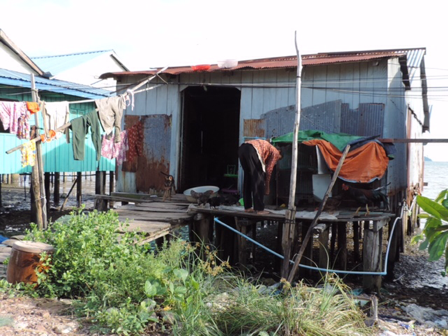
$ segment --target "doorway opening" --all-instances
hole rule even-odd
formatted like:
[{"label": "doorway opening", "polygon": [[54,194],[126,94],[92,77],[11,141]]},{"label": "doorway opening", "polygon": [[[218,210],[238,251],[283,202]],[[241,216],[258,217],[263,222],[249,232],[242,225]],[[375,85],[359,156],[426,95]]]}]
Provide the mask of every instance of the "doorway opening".
[{"label": "doorway opening", "polygon": [[[214,185],[222,189],[231,187],[237,189],[237,179],[234,175],[238,170],[238,156],[241,91],[235,88],[203,86],[187,87],[183,92],[183,104],[180,172],[179,187],[180,191],[197,186]],[[229,178],[229,171],[235,172]]]}]

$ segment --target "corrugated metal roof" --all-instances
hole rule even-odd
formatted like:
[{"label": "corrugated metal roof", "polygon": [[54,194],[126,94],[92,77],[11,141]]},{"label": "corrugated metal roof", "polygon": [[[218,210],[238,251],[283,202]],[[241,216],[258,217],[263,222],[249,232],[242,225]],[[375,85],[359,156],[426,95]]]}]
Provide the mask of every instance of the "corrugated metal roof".
[{"label": "corrugated metal roof", "polygon": [[101,51],[96,51],[58,55],[48,56],[30,57],[42,70],[50,72],[54,77],[60,73],[73,68],[79,65],[87,62],[95,58],[105,54],[112,54],[114,50],[99,50]]},{"label": "corrugated metal roof", "polygon": [[[426,52],[426,48],[419,48],[415,49],[405,49],[383,50],[345,52],[329,53],[322,53],[307,55],[302,55],[302,62],[303,66],[308,66],[330,64],[356,62],[395,57],[407,57],[407,64],[411,71],[417,68]],[[246,69],[264,69],[287,68],[293,68],[297,67],[297,56],[286,56],[282,57],[266,58],[261,59],[247,60],[240,61],[236,67],[229,69],[221,69],[215,64],[211,65],[210,69],[205,72],[226,71],[230,71]],[[133,71],[106,73],[99,77],[103,79],[113,77],[140,75],[145,75],[149,76],[154,74],[161,70],[160,68],[144,71]],[[195,72],[191,66],[181,66],[179,67],[169,67],[162,73],[176,75]]]},{"label": "corrugated metal roof", "polygon": [[[58,80],[53,80],[37,76],[35,76],[35,81],[36,89],[43,91],[47,91],[89,99],[98,99],[111,96],[111,92],[106,90],[96,88],[80,84]],[[14,71],[4,69],[0,69],[0,84],[18,87],[31,88],[30,75]]]}]

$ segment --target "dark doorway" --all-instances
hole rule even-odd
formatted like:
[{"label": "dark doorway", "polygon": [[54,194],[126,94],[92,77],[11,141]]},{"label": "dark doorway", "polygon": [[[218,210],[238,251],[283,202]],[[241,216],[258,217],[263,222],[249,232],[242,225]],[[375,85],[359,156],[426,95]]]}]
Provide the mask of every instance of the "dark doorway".
[{"label": "dark doorway", "polygon": [[183,112],[181,146],[182,150],[179,187],[180,191],[196,186],[213,185],[223,188],[228,188],[231,183],[236,189],[236,179],[230,180],[224,176],[230,169],[238,167],[238,158],[237,153],[239,142],[240,102],[241,94],[239,90],[235,88],[200,86],[186,88],[183,93]]}]

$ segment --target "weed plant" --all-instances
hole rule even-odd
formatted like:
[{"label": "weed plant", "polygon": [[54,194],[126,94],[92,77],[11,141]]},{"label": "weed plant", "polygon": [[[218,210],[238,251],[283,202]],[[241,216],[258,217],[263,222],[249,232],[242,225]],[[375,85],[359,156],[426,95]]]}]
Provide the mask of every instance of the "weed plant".
[{"label": "weed plant", "polygon": [[365,327],[362,314],[347,294],[347,290],[338,278],[324,278],[324,287],[334,289],[329,291],[307,286],[301,283],[293,287],[285,281],[279,288],[270,288],[262,285],[257,281],[250,281],[232,272],[228,263],[218,260],[212,247],[201,244],[192,245],[182,240],[173,240],[158,249],[153,249],[147,244],[142,244],[143,237],[126,230],[126,225],[119,222],[117,214],[112,211],[84,213],[81,209],[71,214],[69,221],[52,223],[47,230],[41,231],[34,225],[25,239],[47,243],[56,247],[53,255],[42,255],[43,266],[38,272],[38,286],[26,288],[39,296],[73,298],[76,311],[90,321],[99,332],[132,335],[142,334],[207,335],[368,335],[373,331]]}]

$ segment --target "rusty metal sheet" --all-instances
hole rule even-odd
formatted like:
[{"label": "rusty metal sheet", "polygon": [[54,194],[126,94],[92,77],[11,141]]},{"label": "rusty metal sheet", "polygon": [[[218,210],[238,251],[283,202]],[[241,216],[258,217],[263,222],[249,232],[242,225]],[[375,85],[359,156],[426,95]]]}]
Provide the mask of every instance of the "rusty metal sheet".
[{"label": "rusty metal sheet", "polygon": [[[125,130],[129,129],[133,126],[140,121],[140,116],[132,115],[126,115],[124,118],[124,126]],[[137,170],[137,158],[136,158],[132,161],[127,161],[123,162],[122,169],[122,171],[129,172],[136,172]]]},{"label": "rusty metal sheet", "polygon": [[246,138],[254,138],[258,137],[261,138],[265,138],[266,136],[266,123],[264,119],[244,119],[243,132],[243,136]]},{"label": "rusty metal sheet", "polygon": [[172,120],[171,116],[164,115],[148,115],[141,118],[144,128],[144,155],[138,158],[138,165],[136,173],[136,186],[138,191],[147,192],[151,189],[158,191],[162,190],[164,185],[165,177],[161,172],[168,174],[170,166],[171,127]]}]

